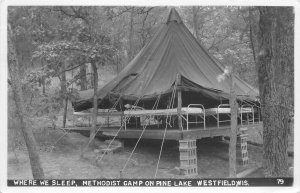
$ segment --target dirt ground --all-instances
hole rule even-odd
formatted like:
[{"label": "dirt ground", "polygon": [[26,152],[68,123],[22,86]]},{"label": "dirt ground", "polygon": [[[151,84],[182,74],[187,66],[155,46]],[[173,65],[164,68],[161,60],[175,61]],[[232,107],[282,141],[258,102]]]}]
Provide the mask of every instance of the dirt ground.
[{"label": "dirt ground", "polygon": [[[124,141],[124,148],[120,151],[110,155],[105,155],[100,163],[99,160],[100,153],[95,153],[93,149],[89,149],[80,157],[81,148],[88,142],[88,138],[78,133],[67,133],[65,136],[62,130],[47,129],[35,133],[40,149],[39,153],[46,178],[51,179],[65,179],[69,178],[76,179],[99,178],[154,178],[157,163],[161,144],[161,140],[141,140],[121,176],[120,172],[131,153],[137,140],[128,140]],[[204,139],[197,142],[197,147],[198,176],[193,176],[196,178],[226,178],[228,175],[228,142],[222,142],[210,139]],[[177,141],[165,141],[157,175],[157,178],[187,178],[179,173],[179,154]],[[8,179],[30,179],[32,176],[27,151],[23,145],[18,147],[13,151],[11,148],[8,153]],[[242,167],[240,161],[238,164],[238,172],[259,165],[262,159],[262,148],[248,144],[249,158],[249,165],[246,167]],[[97,139],[96,146],[102,146],[108,144],[102,139]],[[250,177],[263,177],[263,173],[259,171]]]}]

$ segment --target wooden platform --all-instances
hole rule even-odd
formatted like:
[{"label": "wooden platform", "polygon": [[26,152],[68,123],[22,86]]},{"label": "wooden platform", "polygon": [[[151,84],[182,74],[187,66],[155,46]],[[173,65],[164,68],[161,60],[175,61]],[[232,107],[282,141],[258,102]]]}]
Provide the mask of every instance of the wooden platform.
[{"label": "wooden platform", "polygon": [[[192,128],[188,130],[180,130],[177,128],[168,128],[166,134],[165,139],[169,140],[192,139],[198,139],[210,137],[223,136],[230,136],[230,125],[224,125],[219,128],[215,126],[207,127],[206,129],[200,128]],[[132,139],[139,138],[142,132],[142,128],[134,129],[127,128],[126,130],[123,128],[117,133],[120,127],[113,127],[107,128],[101,128],[97,134],[98,137],[117,136],[117,138]],[[164,134],[164,129],[159,129],[147,128],[144,133],[142,138],[147,139],[162,139]],[[68,127],[63,129],[67,130],[81,132],[89,132],[91,127]],[[240,128],[248,127],[249,130],[252,127],[257,127],[262,123],[258,123],[253,125],[243,126],[239,125],[239,129]]]}]

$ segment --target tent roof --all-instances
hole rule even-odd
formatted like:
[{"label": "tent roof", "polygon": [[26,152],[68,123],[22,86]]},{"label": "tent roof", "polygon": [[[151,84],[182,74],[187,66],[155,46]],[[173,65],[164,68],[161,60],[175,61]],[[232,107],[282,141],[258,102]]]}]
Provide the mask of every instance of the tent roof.
[{"label": "tent roof", "polygon": [[[139,98],[140,97],[149,97],[169,92],[176,79],[177,74],[179,74],[189,81],[194,83],[203,89],[207,89],[219,93],[229,94],[231,82],[228,78],[221,82],[218,82],[217,77],[224,73],[224,67],[212,56],[203,48],[183,23],[177,11],[172,7],[166,23],[161,26],[158,31],[152,39],[120,73],[111,81],[98,91],[99,98],[103,98],[110,93],[122,94],[124,96]],[[258,91],[237,77],[235,79],[235,91],[237,95],[258,96]],[[85,95],[85,99],[90,99],[93,95],[92,91],[89,95]]]},{"label": "tent roof", "polygon": [[173,8],[171,9],[166,22],[167,23],[174,21],[176,21],[178,23],[182,23],[181,17],[179,15],[175,8]]}]

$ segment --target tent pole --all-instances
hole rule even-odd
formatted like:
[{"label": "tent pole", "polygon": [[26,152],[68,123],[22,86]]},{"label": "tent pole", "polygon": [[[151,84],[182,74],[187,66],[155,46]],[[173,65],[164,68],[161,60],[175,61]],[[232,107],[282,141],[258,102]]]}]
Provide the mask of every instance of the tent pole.
[{"label": "tent pole", "polygon": [[178,102],[177,106],[178,122],[178,126],[180,130],[183,130],[182,121],[181,113],[182,105],[182,98],[181,83],[181,75],[179,74],[177,74],[176,86],[177,88],[178,101],[176,102]]}]

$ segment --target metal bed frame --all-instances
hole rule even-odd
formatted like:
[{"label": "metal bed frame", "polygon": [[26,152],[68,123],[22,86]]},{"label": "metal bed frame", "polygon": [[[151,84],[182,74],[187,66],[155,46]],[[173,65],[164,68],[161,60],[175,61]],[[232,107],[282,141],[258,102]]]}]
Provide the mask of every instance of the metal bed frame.
[{"label": "metal bed frame", "polygon": [[[230,104],[221,104],[216,108],[205,109],[202,104],[190,104],[186,107],[183,106],[181,116],[186,123],[186,130],[190,130],[190,124],[203,124],[204,129],[206,129],[206,116],[212,116],[217,122],[217,127],[220,128],[220,123],[229,122],[231,117]],[[97,116],[107,117],[107,122],[108,128],[110,124],[109,121],[109,117],[112,116],[112,117],[119,116],[121,119],[121,125],[124,125],[124,129],[127,130],[127,123],[126,118],[131,117],[146,117],[143,119],[148,120],[148,124],[150,124],[151,117],[158,116],[170,116],[170,118],[166,120],[166,124],[169,124],[170,127],[172,127],[171,121],[173,120],[173,126],[174,124],[174,118],[173,116],[177,115],[177,109],[169,109],[169,111],[165,110],[136,110],[135,113],[129,112],[131,113],[126,114],[126,112],[116,112],[114,108],[113,110],[108,110],[108,112],[99,112]],[[254,106],[250,104],[243,104],[238,111],[238,118],[241,122],[241,125],[248,124],[255,124],[256,117],[255,116]],[[76,116],[87,117],[90,126],[90,117],[94,114],[89,112],[74,112],[73,123],[74,125],[74,117]],[[227,115],[230,119],[220,120],[220,114]],[[260,121],[260,113],[258,110],[258,121]],[[190,119],[191,116],[195,117],[195,121]],[[192,111],[193,107],[198,109],[196,111]],[[246,113],[246,119],[243,117]],[[199,116],[200,120],[197,120]],[[198,110],[201,109],[201,112]]]}]

